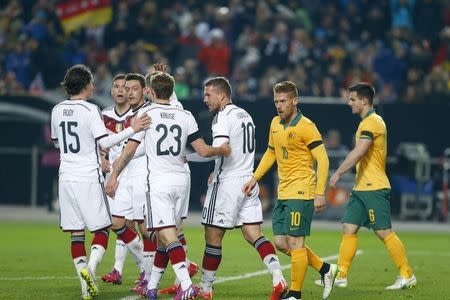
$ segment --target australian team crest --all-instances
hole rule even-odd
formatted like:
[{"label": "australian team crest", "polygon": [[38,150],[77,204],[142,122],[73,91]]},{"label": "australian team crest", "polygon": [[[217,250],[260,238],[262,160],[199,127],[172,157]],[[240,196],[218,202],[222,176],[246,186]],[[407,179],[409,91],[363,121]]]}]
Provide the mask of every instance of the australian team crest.
[{"label": "australian team crest", "polygon": [[123,124],[121,123],[116,123],[115,129],[116,133],[121,132],[123,129]]},{"label": "australian team crest", "polygon": [[288,138],[291,139],[295,139],[296,138],[296,134],[294,132],[290,132],[288,135]]}]

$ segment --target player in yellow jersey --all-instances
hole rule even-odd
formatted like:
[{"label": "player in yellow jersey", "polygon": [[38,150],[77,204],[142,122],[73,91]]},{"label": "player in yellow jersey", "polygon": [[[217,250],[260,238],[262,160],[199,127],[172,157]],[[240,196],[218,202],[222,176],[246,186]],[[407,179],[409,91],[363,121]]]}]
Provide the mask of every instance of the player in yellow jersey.
[{"label": "player in yellow jersey", "polygon": [[384,121],[373,109],[374,88],[369,83],[359,83],[349,87],[349,99],[348,103],[353,113],[359,115],[362,119],[358,127],[355,138],[355,147],[348,155],[330,179],[329,184],[332,189],[342,175],[356,165],[356,178],[355,185],[346,208],[343,220],[343,235],[339,252],[338,267],[339,271],[335,282],[336,286],[346,287],[348,271],[357,249],[357,234],[360,227],[364,226],[374,230],[375,234],[383,241],[394,263],[399,269],[400,274],[394,284],[385,288],[391,290],[416,287],[417,280],[408,262],[403,244],[391,228],[390,209],[390,184],[385,171],[387,148],[387,130]]},{"label": "player in yellow jersey", "polygon": [[[314,212],[320,212],[325,209],[326,203],[324,195],[328,173],[329,161],[321,136],[315,124],[307,118],[297,109],[298,99],[298,93],[295,83],[288,81],[284,81],[274,85],[274,102],[279,115],[272,119],[270,127],[268,147],[260,163],[251,180],[244,185],[243,191],[246,195],[250,195],[253,188],[274,163],[277,163],[279,181],[278,190],[278,200],[273,211],[273,230],[275,237],[275,243],[278,249],[291,257],[291,283],[289,292],[281,298],[293,300],[301,299],[301,289],[306,273],[308,265],[313,266],[321,274],[324,285],[323,299],[327,299],[331,291],[338,267],[324,262],[305,245],[305,238],[310,235],[311,220]],[[315,160],[317,164],[317,174],[312,166]]]}]

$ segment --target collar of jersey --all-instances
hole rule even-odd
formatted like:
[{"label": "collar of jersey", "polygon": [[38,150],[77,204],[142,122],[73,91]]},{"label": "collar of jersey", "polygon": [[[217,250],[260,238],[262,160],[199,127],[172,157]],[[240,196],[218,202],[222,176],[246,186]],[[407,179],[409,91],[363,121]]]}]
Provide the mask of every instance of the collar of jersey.
[{"label": "collar of jersey", "polygon": [[376,110],[372,109],[370,110],[369,110],[363,118],[364,120],[366,118],[373,113],[375,113],[375,111]]},{"label": "collar of jersey", "polygon": [[297,111],[297,115],[289,124],[285,125],[282,119],[280,119],[280,124],[284,126],[284,128],[285,128],[289,126],[296,126],[300,120],[302,116],[301,112],[298,108]]}]

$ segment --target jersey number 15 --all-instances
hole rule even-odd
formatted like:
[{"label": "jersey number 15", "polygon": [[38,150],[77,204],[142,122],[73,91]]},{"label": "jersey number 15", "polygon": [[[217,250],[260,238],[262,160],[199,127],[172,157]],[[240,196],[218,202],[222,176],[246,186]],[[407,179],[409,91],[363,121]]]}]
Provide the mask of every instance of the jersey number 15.
[{"label": "jersey number 15", "polygon": [[[61,126],[62,131],[63,149],[64,153],[68,153],[69,150],[72,153],[78,153],[80,150],[80,141],[79,137],[77,133],[73,131],[73,128],[75,128],[78,126],[78,122],[68,122],[62,121],[59,125],[60,128]],[[67,135],[71,136],[75,139],[74,143],[67,144]]]}]

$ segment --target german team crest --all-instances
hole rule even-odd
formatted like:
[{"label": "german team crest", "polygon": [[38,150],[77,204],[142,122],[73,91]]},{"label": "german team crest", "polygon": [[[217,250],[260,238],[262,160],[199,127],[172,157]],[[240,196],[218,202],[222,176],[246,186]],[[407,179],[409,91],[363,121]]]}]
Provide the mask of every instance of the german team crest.
[{"label": "german team crest", "polygon": [[115,130],[116,128],[116,133],[121,132],[123,129],[123,124],[121,123],[116,123]]}]

